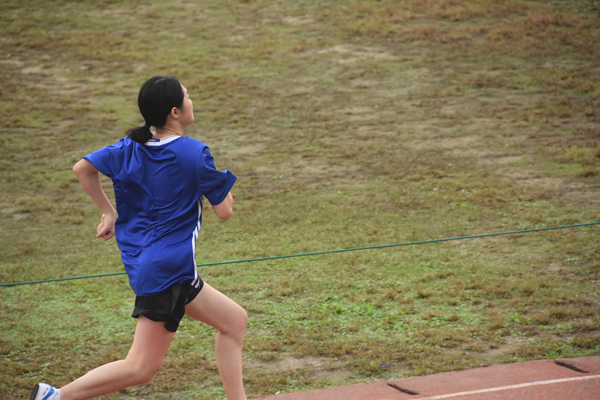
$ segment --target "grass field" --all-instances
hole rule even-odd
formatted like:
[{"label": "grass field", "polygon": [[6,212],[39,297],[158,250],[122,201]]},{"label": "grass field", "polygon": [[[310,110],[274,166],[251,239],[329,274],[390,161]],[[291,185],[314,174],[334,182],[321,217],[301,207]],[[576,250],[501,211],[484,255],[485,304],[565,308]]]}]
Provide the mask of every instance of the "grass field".
[{"label": "grass field", "polygon": [[[234,217],[223,223],[208,209],[198,245],[198,264],[389,244],[600,221],[600,3],[593,1],[448,0],[142,1],[133,0],[55,1],[4,0],[0,4],[0,160],[0,284],[123,271],[117,246],[94,239],[99,212],[77,183],[70,167],[84,155],[120,139],[130,126],[142,123],[136,105],[138,87],[157,73],[177,75],[194,100],[196,121],[186,133],[209,144],[218,167],[236,173]],[[599,226],[411,246],[203,267],[200,276],[247,308],[250,318],[244,355],[248,397],[519,361],[600,354],[600,271]],[[0,400],[24,399],[39,380],[62,386],[95,366],[126,356],[136,322],[130,316],[134,296],[124,276],[111,277],[0,288]],[[213,353],[214,330],[185,319],[160,372],[151,383],[105,397],[109,399],[224,399]]]}]

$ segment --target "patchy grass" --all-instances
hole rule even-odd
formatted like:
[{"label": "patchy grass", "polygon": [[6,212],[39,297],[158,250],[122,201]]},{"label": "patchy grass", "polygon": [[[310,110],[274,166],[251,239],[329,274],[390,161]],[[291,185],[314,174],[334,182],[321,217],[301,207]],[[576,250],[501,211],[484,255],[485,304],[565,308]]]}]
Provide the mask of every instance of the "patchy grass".
[{"label": "patchy grass", "polygon": [[[6,283],[122,271],[117,246],[93,240],[98,214],[69,169],[81,156],[119,139],[129,126],[140,123],[135,101],[140,84],[153,74],[177,74],[193,96],[197,118],[188,135],[208,142],[220,168],[237,174],[235,217],[224,223],[207,213],[198,248],[198,263],[282,255],[598,221],[600,156],[600,72],[596,60],[600,48],[599,7],[592,1],[553,2],[472,0],[295,2],[129,1],[57,2],[4,1],[0,6],[0,116],[5,122],[0,150],[0,282]],[[600,354],[598,303],[599,258],[596,227],[201,268],[203,278],[242,304],[251,314],[245,349],[245,376],[249,397],[377,379],[386,379],[523,360]],[[129,317],[133,296],[124,276],[5,288],[0,289],[0,399],[23,399],[38,380],[63,385],[94,367],[127,354],[136,321]],[[214,361],[213,330],[185,319],[159,374],[152,382],[105,398],[201,399],[224,398]]]}]

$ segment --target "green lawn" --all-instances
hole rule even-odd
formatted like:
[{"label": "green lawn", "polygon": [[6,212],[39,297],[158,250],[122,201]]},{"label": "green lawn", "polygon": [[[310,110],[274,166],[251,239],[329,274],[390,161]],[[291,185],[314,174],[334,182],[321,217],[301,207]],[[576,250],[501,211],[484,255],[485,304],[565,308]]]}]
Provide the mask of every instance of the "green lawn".
[{"label": "green lawn", "polygon": [[[0,5],[0,116],[4,122],[0,138],[0,284],[123,271],[117,244],[94,239],[100,213],[78,184],[71,168],[82,156],[120,139],[129,127],[141,123],[136,101],[140,84],[155,74],[177,75],[193,98],[196,120],[186,133],[209,144],[218,168],[236,173],[234,217],[224,223],[207,210],[197,249],[198,264],[390,244],[600,221],[600,6],[593,1],[450,0],[140,1],[4,1]],[[527,360],[600,355],[600,257],[598,225],[523,234],[203,267],[200,276],[247,308],[250,318],[244,355],[248,397]],[[0,288],[0,400],[25,399],[39,380],[61,386],[94,367],[127,355],[136,321],[130,317],[134,296],[124,275]],[[214,359],[214,330],[185,319],[160,372],[152,382],[105,398],[110,399],[224,399]]]}]

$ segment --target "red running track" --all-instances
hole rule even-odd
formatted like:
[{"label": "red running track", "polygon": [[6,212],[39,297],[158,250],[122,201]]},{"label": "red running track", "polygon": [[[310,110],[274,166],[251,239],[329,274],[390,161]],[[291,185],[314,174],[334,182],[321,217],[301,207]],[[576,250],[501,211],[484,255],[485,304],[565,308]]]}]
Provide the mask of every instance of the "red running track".
[{"label": "red running track", "polygon": [[386,381],[364,383],[261,397],[254,400],[409,400],[535,400],[600,400],[600,355],[568,359],[532,361],[494,366]]}]

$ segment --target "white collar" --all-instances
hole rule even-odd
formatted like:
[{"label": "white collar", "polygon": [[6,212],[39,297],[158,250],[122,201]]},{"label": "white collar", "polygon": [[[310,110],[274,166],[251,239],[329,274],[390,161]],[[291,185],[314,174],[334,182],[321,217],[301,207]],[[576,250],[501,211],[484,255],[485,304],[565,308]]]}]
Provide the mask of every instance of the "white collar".
[{"label": "white collar", "polygon": [[180,138],[182,136],[170,136],[163,138],[159,139],[153,138],[148,140],[145,144],[147,146],[161,146],[165,144],[169,143]]}]

